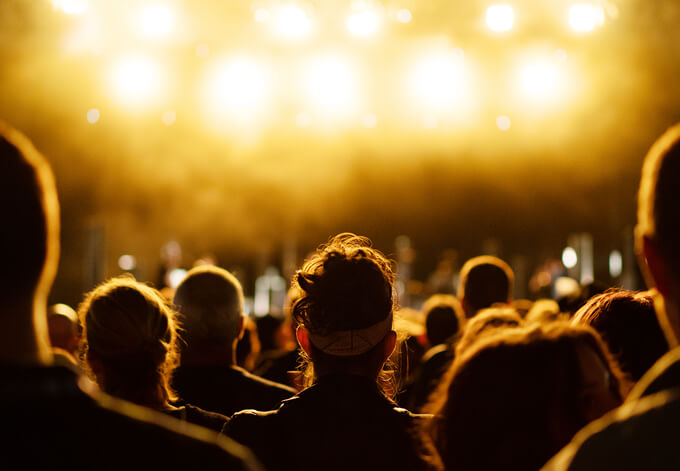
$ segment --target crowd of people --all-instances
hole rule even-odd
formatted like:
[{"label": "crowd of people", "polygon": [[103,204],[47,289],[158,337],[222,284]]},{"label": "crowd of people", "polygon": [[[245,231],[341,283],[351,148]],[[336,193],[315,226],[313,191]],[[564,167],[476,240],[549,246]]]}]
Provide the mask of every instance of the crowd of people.
[{"label": "crowd of people", "polygon": [[[679,469],[680,455],[674,440],[680,423],[680,270],[680,223],[675,214],[676,194],[680,185],[680,125],[670,129],[652,146],[643,166],[636,237],[640,263],[651,291],[637,292],[613,288],[565,305],[545,298],[531,303],[513,300],[514,275],[509,265],[499,258],[484,255],[468,260],[460,270],[458,291],[431,296],[420,309],[424,335],[406,338],[397,330],[401,314],[396,296],[394,264],[364,237],[344,232],[332,238],[304,262],[291,281],[284,321],[265,317],[255,324],[244,315],[244,294],[238,279],[217,265],[192,268],[170,296],[128,275],[107,280],[85,295],[77,310],[61,304],[48,307],[47,298],[56,273],[59,255],[59,205],[54,179],[46,160],[21,133],[0,122],[0,246],[5,247],[5,268],[0,273],[0,369],[0,406],[3,418],[0,462],[5,466],[58,469],[104,469],[141,468],[253,470],[486,470]],[[238,351],[244,340],[266,346],[259,358],[245,363]]]}]

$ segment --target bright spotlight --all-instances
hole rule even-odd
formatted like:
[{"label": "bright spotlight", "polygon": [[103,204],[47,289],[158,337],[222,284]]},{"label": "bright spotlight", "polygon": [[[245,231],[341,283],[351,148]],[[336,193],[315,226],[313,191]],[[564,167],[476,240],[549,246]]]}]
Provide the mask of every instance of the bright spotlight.
[{"label": "bright spotlight", "polygon": [[609,260],[609,267],[610,275],[615,278],[621,275],[623,268],[623,258],[622,254],[617,250],[615,250],[610,253]]},{"label": "bright spotlight", "polygon": [[504,115],[500,116],[498,116],[496,120],[496,124],[499,130],[504,131],[508,131],[511,127],[511,121],[509,117]]},{"label": "bright spotlight", "polygon": [[575,4],[570,7],[569,12],[569,24],[572,29],[577,32],[589,32],[602,25],[605,20],[605,16],[603,8],[597,5],[582,3],[584,4]]},{"label": "bright spotlight", "polygon": [[489,6],[486,13],[486,21],[487,25],[492,31],[499,32],[509,31],[512,27],[514,22],[514,10],[510,5],[502,4]]},{"label": "bright spotlight", "polygon": [[64,12],[64,13],[73,15],[80,14],[84,13],[88,8],[88,0],[52,0],[53,7]]},{"label": "bright spotlight", "polygon": [[94,124],[100,119],[100,113],[98,109],[95,108],[89,109],[86,114],[86,118],[89,123]]},{"label": "bright spotlight", "polygon": [[378,122],[376,115],[372,113],[366,113],[362,118],[362,123],[365,128],[371,129],[376,127]]},{"label": "bright spotlight", "polygon": [[519,82],[521,90],[526,97],[534,100],[543,102],[557,99],[564,88],[564,72],[557,62],[550,60],[543,60],[528,63],[521,67],[519,74]]},{"label": "bright spotlight", "polygon": [[365,37],[373,35],[377,32],[380,27],[381,21],[380,15],[375,10],[365,9],[364,10],[353,13],[347,18],[347,29],[352,35],[360,37]]},{"label": "bright spotlight", "polygon": [[412,70],[410,87],[413,97],[420,105],[429,110],[444,111],[461,103],[466,92],[467,79],[462,50],[457,49],[432,53],[420,59]]},{"label": "bright spotlight", "polygon": [[305,82],[305,90],[311,103],[319,112],[329,115],[341,115],[351,113],[357,105],[357,78],[356,73],[350,64],[340,57],[330,55],[315,59],[308,64]]},{"label": "bright spotlight", "polygon": [[578,261],[578,256],[574,248],[570,247],[566,247],[563,251],[562,256],[562,261],[565,267],[569,269],[573,268],[577,265]]},{"label": "bright spotlight", "polygon": [[203,101],[213,119],[219,122],[226,120],[232,123],[241,125],[252,124],[262,116],[270,99],[272,83],[270,74],[267,68],[257,60],[246,57],[232,57],[216,65],[209,73],[206,86],[202,88],[204,94]]},{"label": "bright spotlight", "polygon": [[402,9],[397,12],[397,20],[401,23],[409,23],[412,19],[412,13],[407,9]]},{"label": "bright spotlight", "polygon": [[259,23],[263,23],[268,21],[271,15],[269,11],[265,8],[257,8],[254,13],[254,20]]},{"label": "bright spotlight", "polygon": [[161,119],[162,123],[166,126],[171,126],[175,123],[176,119],[176,112],[172,110],[167,110],[169,111],[166,111],[162,114]]},{"label": "bright spotlight", "polygon": [[277,35],[286,39],[300,39],[306,37],[311,31],[311,21],[306,12],[298,6],[292,5],[286,5],[276,8],[273,12],[273,25],[274,31]]},{"label": "bright spotlight", "polygon": [[172,28],[174,21],[174,17],[172,12],[167,6],[161,5],[149,5],[142,9],[139,18],[139,25],[141,30],[145,35],[154,37],[166,35]]},{"label": "bright spotlight", "polygon": [[135,269],[137,265],[137,259],[132,255],[126,254],[121,256],[120,256],[118,260],[118,264],[121,270],[127,271],[131,271]]},{"label": "bright spotlight", "polygon": [[114,64],[112,85],[116,98],[124,104],[131,105],[146,103],[152,100],[155,96],[158,90],[158,71],[156,66],[152,62],[140,57],[129,57],[120,60]]}]

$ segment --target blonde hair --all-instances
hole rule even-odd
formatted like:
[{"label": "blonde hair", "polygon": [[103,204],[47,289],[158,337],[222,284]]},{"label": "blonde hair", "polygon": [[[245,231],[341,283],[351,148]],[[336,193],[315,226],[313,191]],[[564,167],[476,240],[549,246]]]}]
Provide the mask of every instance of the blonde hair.
[{"label": "blonde hair", "polygon": [[170,384],[172,375],[179,363],[178,336],[179,325],[175,312],[167,305],[160,292],[128,276],[114,278],[105,282],[86,295],[78,310],[78,314],[83,328],[81,355],[87,369],[91,374],[94,359],[103,372],[102,378],[94,374],[102,390],[110,394],[140,404],[147,405],[151,402],[161,400],[164,406],[167,402],[177,401],[177,397]]}]

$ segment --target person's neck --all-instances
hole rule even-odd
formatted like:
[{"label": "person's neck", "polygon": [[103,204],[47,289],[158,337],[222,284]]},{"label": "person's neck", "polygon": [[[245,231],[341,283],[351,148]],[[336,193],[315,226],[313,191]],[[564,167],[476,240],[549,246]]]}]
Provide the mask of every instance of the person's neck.
[{"label": "person's neck", "polygon": [[6,301],[0,308],[0,315],[5,318],[6,324],[0,331],[0,363],[21,366],[44,366],[52,363],[52,357],[47,332],[45,303],[31,300],[27,301]]}]

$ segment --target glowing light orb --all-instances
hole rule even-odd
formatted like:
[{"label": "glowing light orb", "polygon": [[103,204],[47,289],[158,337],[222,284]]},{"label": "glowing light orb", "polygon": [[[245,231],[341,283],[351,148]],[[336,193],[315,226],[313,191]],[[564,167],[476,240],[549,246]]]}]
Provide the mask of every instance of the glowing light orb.
[{"label": "glowing light orb", "polygon": [[492,31],[499,32],[509,31],[513,27],[514,21],[514,10],[510,5],[502,4],[489,6],[487,9],[486,18],[487,25]]},{"label": "glowing light orb", "polygon": [[605,14],[603,8],[597,5],[581,3],[572,5],[569,10],[569,26],[576,32],[589,32],[602,25],[605,20]]},{"label": "glowing light orb", "polygon": [[118,101],[127,105],[134,105],[147,103],[156,98],[158,91],[158,82],[159,76],[158,69],[154,63],[142,57],[129,57],[120,60],[114,64],[113,71],[113,91]]},{"label": "glowing light orb", "polygon": [[449,109],[462,102],[467,89],[467,79],[462,50],[456,49],[452,51],[436,52],[423,57],[415,64],[410,80],[410,86],[413,97],[416,102],[427,109],[441,111]]},{"label": "glowing light orb", "polygon": [[352,112],[358,104],[358,83],[355,70],[343,57],[328,55],[313,59],[308,65],[304,82],[306,95],[311,106],[315,107],[318,112],[327,115],[344,115]]},{"label": "glowing light orb", "polygon": [[100,113],[98,109],[93,108],[87,111],[86,116],[87,121],[92,124],[97,123],[100,118]]},{"label": "glowing light orb", "polygon": [[258,60],[248,57],[232,57],[219,62],[209,71],[203,91],[203,101],[212,119],[218,122],[226,120],[232,123],[244,125],[253,124],[263,117],[271,96],[272,81],[269,69]]},{"label": "glowing light orb", "polygon": [[162,122],[165,126],[169,126],[173,125],[176,121],[176,112],[172,110],[168,110],[163,113],[161,118]]},{"label": "glowing light orb", "polygon": [[139,18],[139,25],[143,35],[155,37],[162,36],[168,34],[172,29],[174,22],[174,16],[172,11],[167,6],[161,5],[149,5],[142,9]]},{"label": "glowing light orb", "polygon": [[121,256],[120,256],[118,260],[118,264],[121,270],[127,271],[131,271],[135,269],[137,265],[136,258],[132,255],[126,254]]},{"label": "glowing light orb", "polygon": [[623,270],[623,259],[622,254],[617,250],[615,250],[610,253],[609,260],[609,271],[611,276],[615,278],[621,275]]},{"label": "glowing light orb", "polygon": [[496,124],[499,130],[504,131],[508,131],[511,127],[511,121],[509,117],[507,116],[501,115],[503,116],[498,116],[496,119]]},{"label": "glowing light orb", "polygon": [[67,14],[74,15],[81,14],[88,10],[88,0],[52,0],[53,7]]},{"label": "glowing light orb", "polygon": [[362,118],[362,123],[365,128],[371,129],[376,127],[378,122],[376,115],[372,113],[366,113]]},{"label": "glowing light orb", "polygon": [[412,19],[412,13],[407,9],[402,9],[397,12],[397,20],[401,23],[409,23]]},{"label": "glowing light orb", "polygon": [[519,79],[521,90],[526,97],[537,101],[551,101],[557,99],[564,86],[564,72],[558,64],[550,60],[539,60],[523,65],[519,73]]},{"label": "glowing light orb", "polygon": [[578,261],[578,256],[574,248],[570,247],[566,247],[562,253],[562,262],[565,267],[569,269],[573,268],[577,265]]},{"label": "glowing light orb", "polygon": [[366,9],[352,14],[348,17],[346,26],[348,30],[353,36],[364,37],[375,35],[379,29],[381,24],[381,20],[380,15],[375,11],[370,9]]},{"label": "glowing light orb", "polygon": [[272,12],[273,28],[274,32],[281,38],[294,40],[304,38],[310,34],[312,27],[312,23],[306,12],[302,9],[294,5],[285,5],[277,8]]}]

